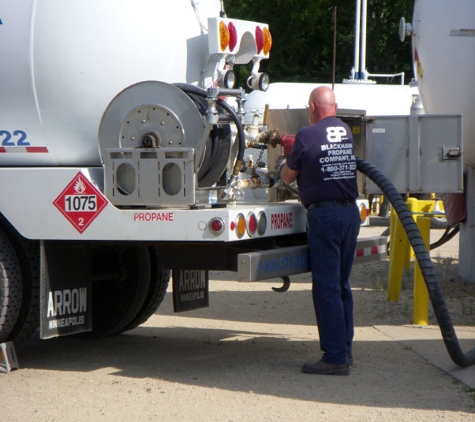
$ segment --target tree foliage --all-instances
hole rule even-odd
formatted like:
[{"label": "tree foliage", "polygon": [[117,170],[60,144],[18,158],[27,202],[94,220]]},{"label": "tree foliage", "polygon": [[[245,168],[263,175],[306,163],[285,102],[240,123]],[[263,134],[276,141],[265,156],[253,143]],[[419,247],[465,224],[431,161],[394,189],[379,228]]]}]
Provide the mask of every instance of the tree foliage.
[{"label": "tree foliage", "polygon": [[[262,62],[260,69],[269,73],[273,82],[332,82],[334,71],[337,84],[349,77],[355,61],[355,28],[356,0],[223,0],[228,17],[268,23],[273,37],[273,46],[270,59]],[[370,74],[390,74],[405,72],[406,84],[412,78],[411,47],[408,41],[401,43],[398,36],[399,20],[403,15],[409,22],[412,15],[413,0],[368,0],[367,13],[366,68]],[[335,16],[336,18],[336,57],[334,69],[334,40]],[[400,83],[400,79],[396,78],[393,83]]]}]

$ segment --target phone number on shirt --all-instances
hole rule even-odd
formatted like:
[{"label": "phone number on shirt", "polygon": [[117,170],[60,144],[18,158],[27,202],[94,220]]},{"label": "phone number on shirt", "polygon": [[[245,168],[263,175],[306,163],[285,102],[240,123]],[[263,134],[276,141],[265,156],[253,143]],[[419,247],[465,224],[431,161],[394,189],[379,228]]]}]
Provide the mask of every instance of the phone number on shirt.
[{"label": "phone number on shirt", "polygon": [[330,166],[330,165],[324,167],[324,171],[328,172],[347,171],[352,171],[356,170],[356,164],[343,164],[341,165],[334,165]]}]

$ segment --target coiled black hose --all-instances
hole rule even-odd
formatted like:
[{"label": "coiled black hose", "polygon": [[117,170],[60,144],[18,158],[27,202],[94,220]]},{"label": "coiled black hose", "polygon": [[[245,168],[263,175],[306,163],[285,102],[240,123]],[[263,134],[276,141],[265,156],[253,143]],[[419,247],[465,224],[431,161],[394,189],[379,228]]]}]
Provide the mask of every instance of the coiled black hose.
[{"label": "coiled black hose", "polygon": [[370,179],[381,189],[388,199],[399,218],[405,230],[410,243],[413,249],[423,276],[429,295],[442,335],[445,345],[450,356],[454,363],[462,367],[472,366],[475,362],[475,348],[464,354],[461,348],[451,320],[451,318],[442,294],[440,287],[431,259],[412,214],[407,207],[405,201],[393,185],[380,171],[364,160],[357,158],[357,170],[364,174]]},{"label": "coiled black hose", "polygon": [[[233,121],[236,125],[238,132],[238,136],[239,146],[238,153],[236,159],[236,163],[239,163],[239,169],[244,162],[244,157],[246,145],[245,135],[244,128],[237,114],[231,106],[224,100],[218,99],[217,104],[225,110],[231,117]],[[177,83],[174,86],[180,89],[184,92],[188,94],[192,94],[196,95],[207,98],[207,91],[204,89],[191,84]]]}]

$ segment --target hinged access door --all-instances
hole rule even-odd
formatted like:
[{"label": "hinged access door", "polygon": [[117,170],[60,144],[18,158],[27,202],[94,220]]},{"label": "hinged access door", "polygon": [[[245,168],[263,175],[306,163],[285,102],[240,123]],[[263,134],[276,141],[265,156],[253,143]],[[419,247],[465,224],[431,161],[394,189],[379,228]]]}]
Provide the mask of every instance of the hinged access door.
[{"label": "hinged access door", "polygon": [[[424,115],[371,117],[367,119],[366,130],[366,150],[365,159],[383,173],[395,186],[402,193],[429,193],[462,192],[463,188],[462,129],[462,115],[429,115]],[[366,194],[382,194],[381,190],[371,181],[366,179]]]}]

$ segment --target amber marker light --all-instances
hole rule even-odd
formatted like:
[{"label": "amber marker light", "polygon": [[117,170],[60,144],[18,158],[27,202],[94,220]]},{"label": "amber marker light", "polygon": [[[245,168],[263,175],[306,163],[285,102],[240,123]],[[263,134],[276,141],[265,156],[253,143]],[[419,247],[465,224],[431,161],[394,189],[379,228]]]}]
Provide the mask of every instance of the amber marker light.
[{"label": "amber marker light", "polygon": [[270,31],[266,28],[264,27],[263,31],[264,41],[263,52],[266,56],[269,53],[272,47],[272,37]]},{"label": "amber marker light", "polygon": [[229,44],[230,40],[230,33],[228,28],[224,22],[220,20],[219,28],[220,46],[222,51],[225,51]]},{"label": "amber marker light", "polygon": [[236,227],[235,232],[236,230],[236,235],[240,238],[242,238],[246,231],[246,221],[244,215],[240,213],[237,217],[236,220]]},{"label": "amber marker light", "polygon": [[367,208],[366,208],[365,204],[362,204],[360,208],[360,213],[361,223],[363,224],[365,223],[367,218],[368,218],[369,213]]}]

